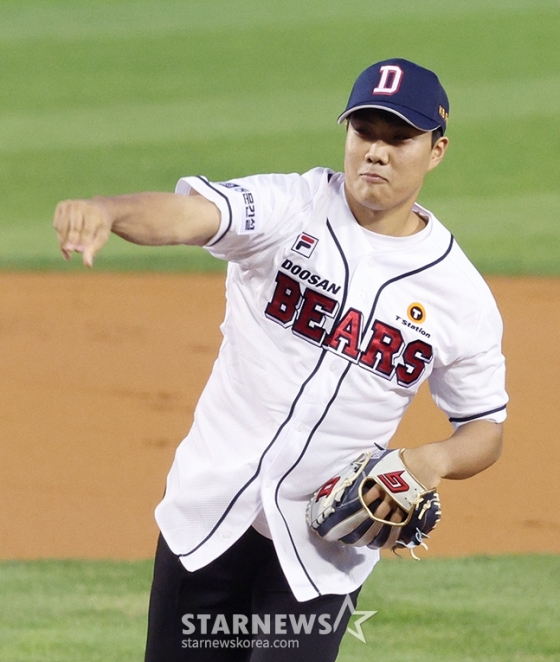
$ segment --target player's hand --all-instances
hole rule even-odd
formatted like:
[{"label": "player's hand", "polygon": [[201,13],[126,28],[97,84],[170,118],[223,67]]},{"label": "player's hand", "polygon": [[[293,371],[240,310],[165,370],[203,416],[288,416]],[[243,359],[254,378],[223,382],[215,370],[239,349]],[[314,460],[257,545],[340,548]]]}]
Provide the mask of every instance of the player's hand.
[{"label": "player's hand", "polygon": [[81,254],[84,266],[92,267],[94,258],[97,253],[107,241],[111,233],[112,221],[106,208],[100,203],[93,200],[67,200],[59,203],[56,207],[53,224],[57,234],[61,252],[64,259],[69,260],[73,252]]},{"label": "player's hand", "polygon": [[[364,495],[364,501],[368,506],[378,500],[381,500],[373,512],[375,516],[385,520],[390,513],[389,521],[394,522],[400,522],[404,521],[406,514],[396,503],[387,492],[378,485],[373,485]],[[407,468],[412,471],[410,464],[413,465],[415,478],[420,475],[427,485],[431,488],[435,487],[441,481],[441,477],[437,476],[433,469],[423,457],[422,450],[418,451],[414,449],[406,449],[403,455],[403,459],[406,463]],[[412,456],[409,463],[409,455]]]},{"label": "player's hand", "polygon": [[413,448],[405,449],[403,455],[403,461],[408,469],[416,478],[420,482],[428,489],[433,489],[438,487],[444,474],[443,464],[444,456],[442,455],[441,444],[426,444]]},{"label": "player's hand", "polygon": [[373,514],[380,519],[385,519],[389,516],[388,521],[394,522],[396,523],[404,521],[406,514],[391,497],[388,493],[383,490],[379,485],[373,485],[364,495],[364,501],[368,506],[377,500],[381,499],[381,501],[373,511]]}]

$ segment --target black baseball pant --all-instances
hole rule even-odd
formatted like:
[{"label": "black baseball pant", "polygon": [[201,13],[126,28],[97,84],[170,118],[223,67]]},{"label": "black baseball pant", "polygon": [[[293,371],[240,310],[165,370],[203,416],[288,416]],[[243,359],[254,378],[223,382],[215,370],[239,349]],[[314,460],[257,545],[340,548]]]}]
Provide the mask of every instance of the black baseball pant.
[{"label": "black baseball pant", "polygon": [[[158,542],[149,611],[147,644],[145,662],[309,662],[314,659],[323,662],[334,662],[351,613],[349,608],[343,609],[347,595],[325,595],[306,602],[298,602],[293,595],[281,569],[272,541],[262,536],[251,527],[237,542],[220,557],[205,567],[193,572],[186,571],[178,557],[171,552],[161,535]],[[355,607],[359,589],[349,595]]]}]

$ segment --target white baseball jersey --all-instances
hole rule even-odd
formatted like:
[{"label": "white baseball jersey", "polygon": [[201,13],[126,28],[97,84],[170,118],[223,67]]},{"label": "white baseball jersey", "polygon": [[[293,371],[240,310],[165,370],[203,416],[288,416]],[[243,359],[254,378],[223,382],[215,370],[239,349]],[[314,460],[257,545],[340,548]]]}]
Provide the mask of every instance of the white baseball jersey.
[{"label": "white baseball jersey", "polygon": [[214,202],[221,211],[221,228],[205,248],[214,256],[228,260],[226,316],[222,326],[223,340],[213,371],[197,405],[192,429],[179,447],[168,477],[166,495],[156,510],[156,518],[165,539],[189,571],[202,567],[222,553],[252,525],[273,539],[284,572],[297,600],[304,601],[326,593],[346,594],[362,584],[379,558],[378,551],[321,540],[306,524],[305,509],[312,492],[374,443],[387,446],[419,385],[427,378],[436,403],[456,426],[479,418],[501,423],[505,418],[504,359],[500,351],[502,322],[490,290],[449,233],[431,213],[417,205],[416,210],[428,223],[422,231],[407,237],[385,236],[366,231],[357,223],[345,200],[343,174],[318,168],[301,175],[258,175],[223,183],[211,183],[200,177],[180,179],[176,191],[187,195],[192,188]]}]

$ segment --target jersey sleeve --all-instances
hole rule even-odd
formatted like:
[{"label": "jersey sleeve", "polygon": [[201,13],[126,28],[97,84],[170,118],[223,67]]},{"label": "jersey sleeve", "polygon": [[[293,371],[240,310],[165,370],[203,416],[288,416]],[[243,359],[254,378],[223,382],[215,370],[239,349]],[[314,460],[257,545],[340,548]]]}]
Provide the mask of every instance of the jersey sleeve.
[{"label": "jersey sleeve", "polygon": [[276,247],[313,208],[317,191],[322,181],[326,181],[326,169],[317,168],[303,175],[295,174],[278,174],[256,175],[218,183],[211,182],[203,177],[187,177],[180,179],[176,187],[176,193],[188,195],[193,190],[215,203],[220,210],[221,220],[219,230],[204,247],[214,257],[234,262],[249,262],[265,258],[269,251],[274,251]]},{"label": "jersey sleeve", "polygon": [[429,379],[430,389],[436,405],[446,413],[454,428],[475,420],[485,420],[500,423],[506,419],[506,406],[508,399],[505,387],[505,361],[501,348],[503,326],[499,311],[489,291],[487,296],[482,296],[478,314],[478,322],[468,335],[469,341],[465,350],[448,365],[435,367]]}]

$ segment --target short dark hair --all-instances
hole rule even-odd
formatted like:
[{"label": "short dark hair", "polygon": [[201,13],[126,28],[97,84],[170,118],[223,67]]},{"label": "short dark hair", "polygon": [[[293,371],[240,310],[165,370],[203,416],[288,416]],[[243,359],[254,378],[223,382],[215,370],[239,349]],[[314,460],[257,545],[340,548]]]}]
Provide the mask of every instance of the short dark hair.
[{"label": "short dark hair", "polygon": [[438,140],[442,137],[443,137],[443,131],[441,127],[438,127],[438,128],[432,131],[432,147],[434,147]]}]

